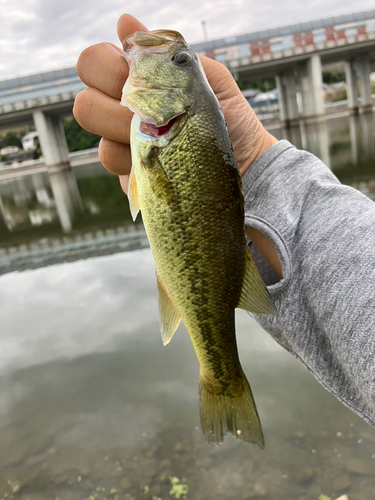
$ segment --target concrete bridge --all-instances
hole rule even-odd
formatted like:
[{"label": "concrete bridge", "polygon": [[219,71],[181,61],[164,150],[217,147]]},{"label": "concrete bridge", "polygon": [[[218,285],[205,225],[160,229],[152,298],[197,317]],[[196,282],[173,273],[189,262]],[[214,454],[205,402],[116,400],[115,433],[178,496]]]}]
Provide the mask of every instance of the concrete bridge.
[{"label": "concrete bridge", "polygon": [[[196,51],[218,60],[228,67],[238,81],[275,75],[279,94],[280,120],[287,126],[299,121],[301,115],[297,100],[297,90],[302,96],[302,117],[307,122],[323,120],[324,114],[322,88],[322,64],[345,60],[348,89],[348,103],[351,113],[358,113],[359,109],[364,112],[372,110],[369,62],[369,54],[375,47],[375,10],[309,22],[280,28],[204,42],[192,46]],[[33,121],[37,130],[45,162],[50,174],[70,169],[68,151],[61,121],[62,117],[71,114],[74,98],[84,87],[73,67],[55,71],[0,81],[0,128],[6,128]],[[360,84],[361,100],[358,99],[357,78]],[[71,187],[73,199],[75,189]]]},{"label": "concrete bridge", "polygon": [[71,170],[69,152],[62,124],[62,118],[71,115],[75,97],[85,87],[78,76],[75,68],[65,69],[0,81],[0,129],[34,122],[38,134],[46,168],[50,176],[53,195],[56,200],[61,200],[59,214],[64,222],[63,226],[69,230],[76,215],[83,210],[76,180]]},{"label": "concrete bridge", "polygon": [[69,168],[68,148],[66,142],[61,120],[64,117],[71,115],[75,97],[86,86],[80,81],[75,68],[59,70],[0,81],[0,128],[6,128],[34,122],[39,138],[44,158],[51,171],[55,170],[59,171]]},{"label": "concrete bridge", "polygon": [[[275,75],[279,96],[279,104],[280,120],[286,125],[292,125],[302,117],[307,122],[318,121],[324,119],[324,104],[322,90],[322,65],[345,61],[349,111],[353,114],[372,111],[372,105],[370,77],[369,54],[375,50],[375,9],[364,12],[333,17],[264,31],[208,41],[193,46],[196,51],[219,61],[228,67],[237,81],[243,81]],[[299,92],[302,97],[302,114],[299,108],[296,97]],[[358,99],[357,80],[359,80],[361,99]]]}]

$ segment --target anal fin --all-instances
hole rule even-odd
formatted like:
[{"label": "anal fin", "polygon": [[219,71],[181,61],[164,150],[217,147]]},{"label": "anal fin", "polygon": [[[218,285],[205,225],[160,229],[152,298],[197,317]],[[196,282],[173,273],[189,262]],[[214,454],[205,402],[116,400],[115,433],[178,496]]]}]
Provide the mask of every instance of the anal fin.
[{"label": "anal fin", "polygon": [[246,247],[245,265],[245,269],[240,299],[237,307],[238,307],[252,313],[266,315],[272,315],[277,313],[276,309],[269,295],[266,285],[265,285],[248,247]]},{"label": "anal fin", "polygon": [[156,273],[158,294],[159,310],[159,322],[162,339],[164,346],[168,344],[172,338],[181,321],[181,317],[175,307],[168,295],[163,285],[160,280],[159,276]]}]

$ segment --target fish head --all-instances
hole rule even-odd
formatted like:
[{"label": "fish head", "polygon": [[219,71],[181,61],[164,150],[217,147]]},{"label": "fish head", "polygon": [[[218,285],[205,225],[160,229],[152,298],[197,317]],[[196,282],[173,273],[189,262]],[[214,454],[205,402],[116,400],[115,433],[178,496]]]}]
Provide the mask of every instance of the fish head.
[{"label": "fish head", "polygon": [[170,139],[176,135],[186,122],[187,118],[195,112],[201,81],[206,80],[197,54],[189,47],[180,33],[170,30],[157,30],[150,32],[137,32],[125,39],[123,44],[124,54],[129,66],[129,75],[123,89],[121,104],[128,107],[138,116],[141,134],[157,140],[159,138]]}]

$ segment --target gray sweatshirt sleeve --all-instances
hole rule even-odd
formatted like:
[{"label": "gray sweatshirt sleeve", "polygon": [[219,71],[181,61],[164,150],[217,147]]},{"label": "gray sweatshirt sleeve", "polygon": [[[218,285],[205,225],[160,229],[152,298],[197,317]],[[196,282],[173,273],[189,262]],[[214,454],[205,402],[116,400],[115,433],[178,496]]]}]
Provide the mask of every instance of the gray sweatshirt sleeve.
[{"label": "gray sweatshirt sleeve", "polygon": [[311,371],[321,384],[371,425],[375,427],[375,203],[353,188],[341,184],[328,168],[318,159],[309,153],[298,150],[287,141],[280,141],[264,153],[243,176],[243,186],[245,201],[245,224],[261,231],[271,240],[278,253],[282,265],[283,279],[279,280],[259,253],[249,241],[250,249],[265,281],[278,312],[274,317],[253,315],[261,326],[281,345],[296,356]]}]

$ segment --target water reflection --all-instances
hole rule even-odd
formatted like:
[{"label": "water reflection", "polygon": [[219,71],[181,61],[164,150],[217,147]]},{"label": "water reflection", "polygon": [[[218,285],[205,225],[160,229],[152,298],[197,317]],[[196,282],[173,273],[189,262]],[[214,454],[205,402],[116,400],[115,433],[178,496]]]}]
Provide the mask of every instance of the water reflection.
[{"label": "water reflection", "polygon": [[375,155],[375,145],[373,123],[373,114],[364,114],[360,116],[360,124],[362,129],[363,139],[363,148],[365,156],[365,159],[374,159]]},{"label": "water reflection", "polygon": [[331,167],[331,159],[329,147],[329,133],[327,123],[323,122],[314,124],[307,124],[301,121],[298,126],[290,128],[283,128],[279,130],[273,131],[274,135],[280,139],[284,139],[288,140],[299,149],[306,150],[318,157],[329,167]]},{"label": "water reflection", "polygon": [[[198,364],[185,328],[180,327],[169,346],[162,348],[158,326],[154,265],[149,249],[134,250],[148,245],[140,221],[134,225],[117,179],[97,164],[73,168],[78,190],[71,186],[72,176],[52,177],[39,173],[0,182],[0,400],[0,497],[9,500],[105,500],[172,499],[170,477],[175,476],[189,488],[188,499],[204,500],[297,498],[301,500],[317,499],[323,494],[335,498],[347,493],[350,499],[374,497],[375,431],[323,389],[301,365],[283,350],[242,311],[237,312],[237,332],[242,366],[249,377],[263,423],[267,444],[264,452],[228,437],[221,448],[207,447],[199,427]],[[272,132],[321,157],[341,180],[375,198],[374,139],[373,115],[332,118],[325,123]]]},{"label": "water reflection", "polygon": [[280,498],[317,499],[323,493],[337,496],[343,491],[371,498],[375,465],[375,435],[372,429],[329,395],[290,355],[283,350],[242,310],[237,313],[237,331],[242,364],[251,382],[265,431],[267,446],[264,452],[229,437],[220,448],[207,447],[199,427],[198,400],[198,363],[186,330],[180,327],[168,348],[163,348],[158,328],[156,291],[151,252],[147,249],[16,274],[8,274],[0,278],[0,322],[3,331],[0,340],[1,358],[0,411],[0,494],[8,493],[9,498],[66,498],[79,500],[100,493],[93,498],[114,500],[115,490],[118,498],[170,498],[170,477],[176,476],[190,488],[188,497],[200,500],[238,498]]},{"label": "water reflection", "polygon": [[52,174],[48,177],[39,173],[29,176],[17,177],[0,190],[0,210],[3,224],[10,230],[14,230],[18,226],[32,225],[37,226],[52,222],[58,217],[63,232],[68,232],[72,230],[74,218],[82,212],[83,208],[76,178],[72,171],[60,171]]},{"label": "water reflection", "polygon": [[[106,172],[98,162],[93,164],[74,168],[74,172],[63,172],[49,176],[43,172],[3,181],[0,174],[0,246],[14,242],[20,244],[35,238],[50,237],[52,233],[61,235],[69,233],[75,236],[90,228],[106,227],[112,223],[116,226],[130,225],[131,221],[126,199],[120,189],[117,179]],[[299,126],[287,129],[280,128],[271,130],[273,134],[280,139],[287,139],[299,148],[307,150],[321,158],[335,173],[343,181],[356,186],[366,193],[373,193],[372,181],[375,177],[371,164],[375,160],[374,117],[371,113],[358,116],[346,116],[334,117],[322,123],[307,125],[302,122]]]},{"label": "water reflection", "polygon": [[[293,143],[297,148],[307,150],[319,157],[343,181],[347,180],[346,174],[342,179],[340,170],[347,168],[351,169],[354,177],[359,176],[363,165],[370,161],[375,162],[375,127],[373,114],[363,114],[358,116],[347,116],[333,117],[325,122],[307,125],[303,121],[296,127],[286,129],[282,128],[273,129],[272,133],[279,139],[286,139]],[[375,167],[372,174],[375,179]]]},{"label": "water reflection", "polygon": [[50,182],[61,226],[64,232],[71,232],[73,225],[73,221],[77,214],[82,213],[83,209],[82,203],[75,176],[71,170],[67,170],[65,171],[50,173]]},{"label": "water reflection", "polygon": [[359,162],[359,157],[361,149],[361,132],[358,120],[358,116],[349,116],[350,139],[351,145],[351,160],[354,166]]}]

